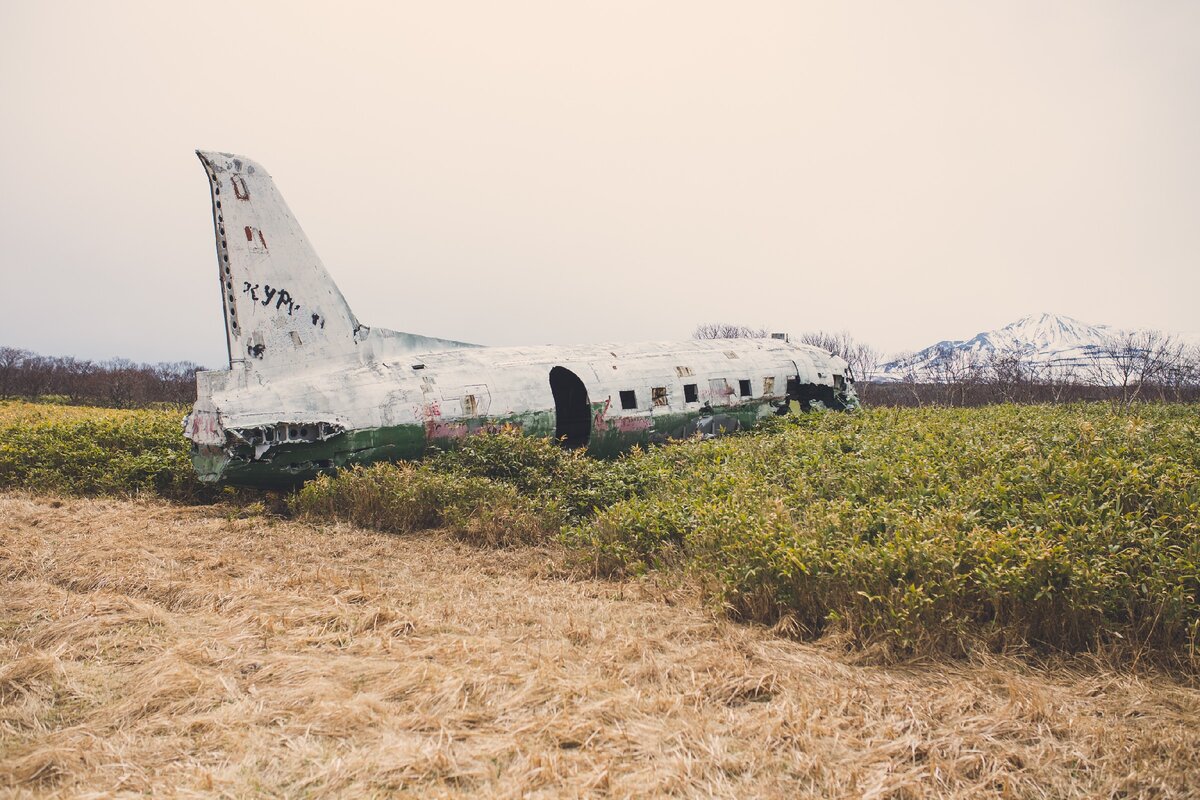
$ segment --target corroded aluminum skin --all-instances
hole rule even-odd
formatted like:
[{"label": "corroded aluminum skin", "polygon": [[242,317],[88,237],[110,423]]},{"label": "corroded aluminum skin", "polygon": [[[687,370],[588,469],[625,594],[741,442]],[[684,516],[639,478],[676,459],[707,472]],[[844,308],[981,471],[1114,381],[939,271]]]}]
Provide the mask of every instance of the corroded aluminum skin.
[{"label": "corroded aluminum skin", "polygon": [[[548,375],[555,366],[570,369],[586,386],[593,440],[599,442],[644,443],[703,428],[704,419],[747,420],[772,413],[788,400],[788,385],[836,388],[842,403],[856,404],[845,361],[822,350],[777,339],[695,340],[630,344],[490,348],[360,325],[263,167],[241,156],[197,151],[210,180],[219,272],[230,358],[229,369],[199,373],[197,402],[184,424],[201,478],[262,483],[275,471],[283,483],[345,464],[418,455],[427,446],[451,446],[468,433],[511,423],[534,435],[554,435],[555,401]],[[635,391],[636,408],[622,408],[620,392]],[[686,384],[695,385],[696,399],[685,397]],[[320,459],[306,461],[305,450],[321,453]],[[743,397],[741,381],[749,381],[750,394]]]}]

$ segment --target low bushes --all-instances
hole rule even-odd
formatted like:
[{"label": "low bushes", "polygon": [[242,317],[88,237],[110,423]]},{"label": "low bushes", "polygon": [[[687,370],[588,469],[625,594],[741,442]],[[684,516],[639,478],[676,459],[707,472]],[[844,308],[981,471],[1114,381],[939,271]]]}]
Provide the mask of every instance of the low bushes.
[{"label": "low bushes", "polygon": [[557,539],[586,556],[600,574],[619,575],[665,568],[688,568],[735,617],[780,625],[808,638],[833,633],[856,646],[882,645],[897,652],[962,652],[974,646],[1083,650],[1113,644],[1195,659],[1200,614],[1200,414],[1189,406],[1148,406],[1125,416],[1091,405],[1064,407],[997,406],[980,409],[876,409],[853,415],[821,414],[772,421],[759,432],[629,454],[615,461],[598,461],[511,433],[469,439],[462,450],[438,455],[419,465],[368,468],[313,482],[300,493],[296,507],[310,516],[331,516],[390,530],[446,524],[461,531],[474,524],[490,531],[487,541]]},{"label": "low bushes", "polygon": [[577,451],[566,451],[546,439],[526,438],[513,429],[496,434],[470,437],[456,450],[435,454],[420,463],[382,464],[348,470],[309,481],[291,501],[292,510],[310,519],[337,519],[385,531],[402,532],[442,526],[469,540],[498,544],[545,542],[554,539],[565,525],[590,517],[599,510],[632,496],[641,489],[646,474],[631,460],[604,463]]},{"label": "low bushes", "polygon": [[391,532],[407,532],[443,526],[470,540],[488,544],[530,543],[546,539],[563,521],[555,508],[540,508],[523,497],[513,485],[475,476],[438,471],[427,466],[402,463],[351,468],[335,476],[323,475],[307,483],[292,500],[292,509],[303,517],[344,520],[360,526]]},{"label": "low bushes", "polygon": [[195,476],[188,455],[188,443],[181,434],[182,409],[120,410],[0,401],[0,488],[20,488],[71,494],[120,494],[151,492],[174,499],[202,499],[213,491],[201,485]]},{"label": "low bushes", "polygon": [[[620,576],[660,569],[688,569],[734,617],[778,625],[806,638],[834,634],[856,647],[882,646],[899,653],[962,652],[977,646],[1075,651],[1114,646],[1196,664],[1200,615],[1200,413],[1194,405],[1146,405],[1124,415],[1095,404],[1070,406],[996,406],[974,409],[871,409],[855,414],[817,414],[769,420],[763,429],[712,441],[692,441],[605,461],[511,432],[468,438],[459,450],[434,455],[422,462],[353,469],[312,481],[291,499],[292,510],[311,519],[340,519],[390,532],[443,526],[468,539],[489,544],[560,542],[577,552],[600,574]],[[0,403],[0,486],[87,494],[147,491],[188,499],[204,496],[192,473],[176,410],[118,411]]]},{"label": "low bushes", "polygon": [[567,541],[593,549],[602,568],[634,571],[683,559],[711,580],[716,594],[737,617],[781,623],[812,636],[834,630],[859,645],[882,642],[905,652],[928,650],[959,652],[981,642],[998,647],[1014,644],[1077,651],[1113,641],[1195,657],[1200,623],[1200,419],[1193,407],[1147,406],[1139,416],[1114,415],[1102,407],[1000,407],[966,410],[874,410],[858,415],[815,415],[776,425],[776,431],[654,452],[645,458],[665,479],[644,496],[613,505],[566,532]]},{"label": "low bushes", "polygon": [[487,478],[513,486],[525,497],[543,506],[552,507],[569,519],[577,519],[641,492],[654,478],[636,459],[604,461],[588,457],[580,450],[565,450],[547,439],[525,437],[510,428],[497,434],[468,437],[458,449],[433,455],[422,463],[425,468],[441,473]]}]

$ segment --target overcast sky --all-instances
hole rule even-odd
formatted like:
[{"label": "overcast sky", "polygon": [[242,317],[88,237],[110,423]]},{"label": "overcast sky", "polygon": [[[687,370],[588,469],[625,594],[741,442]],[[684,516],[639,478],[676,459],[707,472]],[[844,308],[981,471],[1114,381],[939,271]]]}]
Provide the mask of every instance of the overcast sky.
[{"label": "overcast sky", "polygon": [[3,2],[0,6],[0,343],[55,354],[224,364],[225,348],[207,184],[195,148],[243,153],[267,167],[359,318],[367,324],[496,345],[685,338],[700,321],[742,322],[790,331],[843,328],[889,352],[967,336],[1042,310],[1118,326],[1200,330],[1200,2],[858,3],[420,3],[396,4]]}]

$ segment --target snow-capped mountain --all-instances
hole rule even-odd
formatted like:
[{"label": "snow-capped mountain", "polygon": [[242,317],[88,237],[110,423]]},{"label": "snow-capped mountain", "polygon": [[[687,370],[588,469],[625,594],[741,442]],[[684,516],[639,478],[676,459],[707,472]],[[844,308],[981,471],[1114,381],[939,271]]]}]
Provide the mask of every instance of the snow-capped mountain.
[{"label": "snow-capped mountain", "polygon": [[[879,380],[898,380],[910,375],[935,374],[952,362],[986,364],[996,355],[1017,355],[1027,364],[1080,371],[1096,370],[1098,357],[1102,357],[1107,343],[1126,332],[1108,325],[1092,325],[1067,316],[1044,313],[1026,316],[997,330],[981,332],[969,340],[948,340],[936,343],[916,353],[897,358],[880,367]],[[1194,337],[1184,337],[1188,342]]]}]

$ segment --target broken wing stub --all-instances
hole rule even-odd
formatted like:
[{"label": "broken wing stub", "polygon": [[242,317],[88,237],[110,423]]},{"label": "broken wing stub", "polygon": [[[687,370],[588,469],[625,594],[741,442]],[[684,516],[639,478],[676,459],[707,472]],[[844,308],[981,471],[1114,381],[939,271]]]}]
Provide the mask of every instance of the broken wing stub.
[{"label": "broken wing stub", "polygon": [[353,351],[362,329],[267,172],[252,160],[231,154],[197,151],[210,182],[220,281],[224,307],[230,367],[238,362],[252,369],[273,369]]}]

